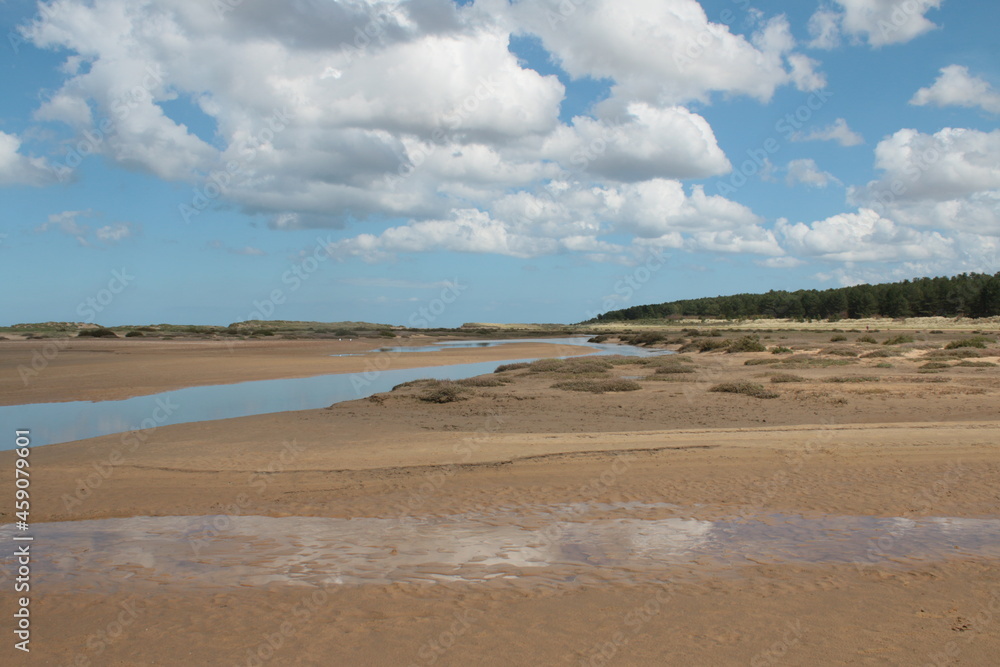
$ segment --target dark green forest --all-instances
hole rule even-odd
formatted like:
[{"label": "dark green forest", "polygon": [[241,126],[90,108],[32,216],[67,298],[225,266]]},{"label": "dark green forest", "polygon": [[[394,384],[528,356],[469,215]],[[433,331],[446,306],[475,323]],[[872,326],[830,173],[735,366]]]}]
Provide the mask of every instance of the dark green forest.
[{"label": "dark green forest", "polygon": [[659,304],[635,306],[602,314],[586,323],[690,317],[730,319],[773,318],[808,319],[853,319],[878,316],[891,318],[929,316],[959,317],[987,317],[1000,315],[1000,274],[963,274],[952,277],[923,278],[874,285],[864,284],[850,287],[821,290],[773,291],[760,293],[681,300]]}]

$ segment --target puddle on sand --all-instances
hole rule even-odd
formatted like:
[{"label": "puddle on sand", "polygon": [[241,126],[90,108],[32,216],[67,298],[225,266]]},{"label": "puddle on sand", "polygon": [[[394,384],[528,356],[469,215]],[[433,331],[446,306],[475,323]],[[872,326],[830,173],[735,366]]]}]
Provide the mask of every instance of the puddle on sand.
[{"label": "puddle on sand", "polygon": [[[514,578],[524,585],[578,581],[635,582],[664,580],[678,574],[711,574],[724,568],[753,563],[813,563],[914,564],[957,557],[1000,558],[1000,519],[904,518],[774,515],[708,521],[680,516],[647,518],[680,512],[664,504],[631,503],[618,505],[583,504],[510,508],[482,513],[400,520],[396,518],[147,517],[39,524],[31,526],[33,567],[48,588],[111,589],[118,585],[148,584],[193,587],[258,586],[268,584],[384,584],[396,582],[479,581]],[[10,541],[14,526],[0,526],[0,540]]]}]

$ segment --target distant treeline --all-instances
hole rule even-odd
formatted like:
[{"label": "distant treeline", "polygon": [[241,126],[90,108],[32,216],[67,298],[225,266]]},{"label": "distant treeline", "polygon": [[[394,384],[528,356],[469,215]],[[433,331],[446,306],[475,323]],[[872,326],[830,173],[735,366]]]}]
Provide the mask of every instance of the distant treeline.
[{"label": "distant treeline", "polygon": [[938,316],[949,317],[988,317],[1000,315],[1000,274],[963,274],[952,277],[923,278],[875,285],[864,284],[851,287],[822,290],[772,291],[761,294],[747,294],[683,300],[651,305],[635,306],[602,314],[587,323],[629,320],[664,319],[672,317],[687,317],[733,319],[764,318],[817,319]]}]

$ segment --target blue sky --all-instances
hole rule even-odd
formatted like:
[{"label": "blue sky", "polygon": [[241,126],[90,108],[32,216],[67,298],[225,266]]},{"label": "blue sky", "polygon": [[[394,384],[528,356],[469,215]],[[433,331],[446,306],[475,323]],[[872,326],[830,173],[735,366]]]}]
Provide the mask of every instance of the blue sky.
[{"label": "blue sky", "polygon": [[405,325],[434,305],[430,325],[455,326],[465,322],[576,322],[612,308],[727,293],[833,286],[972,271],[1000,271],[1000,54],[994,34],[1000,7],[990,0],[847,0],[750,2],[746,0],[384,1],[285,5],[258,0],[64,1],[49,3],[2,1],[0,128],[0,267],[5,284],[0,323],[93,320],[106,325],[161,322],[221,324],[252,318],[373,321]]}]

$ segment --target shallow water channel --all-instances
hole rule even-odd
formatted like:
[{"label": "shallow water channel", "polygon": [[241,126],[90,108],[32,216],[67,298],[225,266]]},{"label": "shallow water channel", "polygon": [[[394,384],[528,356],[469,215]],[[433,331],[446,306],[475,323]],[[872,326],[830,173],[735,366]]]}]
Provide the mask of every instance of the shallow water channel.
[{"label": "shallow water channel", "polygon": [[[530,584],[661,581],[678,575],[708,573],[754,563],[855,564],[860,567],[912,565],[951,558],[1000,557],[1000,520],[936,517],[911,519],[858,516],[768,514],[709,520],[700,519],[667,504],[626,503],[616,504],[579,503],[510,508],[437,517],[341,518],[235,516],[141,517],[32,525],[34,569],[49,587],[108,590],[120,585],[148,585],[185,587],[417,583],[505,579]],[[14,526],[0,526],[0,541],[10,541]]]},{"label": "shallow water channel", "polygon": [[[513,359],[507,362],[497,361],[406,369],[391,369],[362,373],[333,374],[301,378],[254,381],[233,384],[192,387],[150,395],[114,401],[82,401],[0,406],[0,422],[7,432],[30,427],[33,446],[65,442],[140,429],[184,423],[231,418],[278,412],[324,408],[335,403],[358,399],[389,390],[400,383],[420,378],[461,379],[491,372],[500,364],[534,359]],[[461,341],[403,348],[384,348],[387,354],[427,352],[458,347],[490,347],[513,343],[543,343],[584,346],[594,349],[596,355],[618,354],[630,356],[664,354],[664,350],[652,350],[624,345],[586,343],[586,337],[481,341]],[[12,449],[14,445],[12,438],[0,439],[0,449]]]}]

